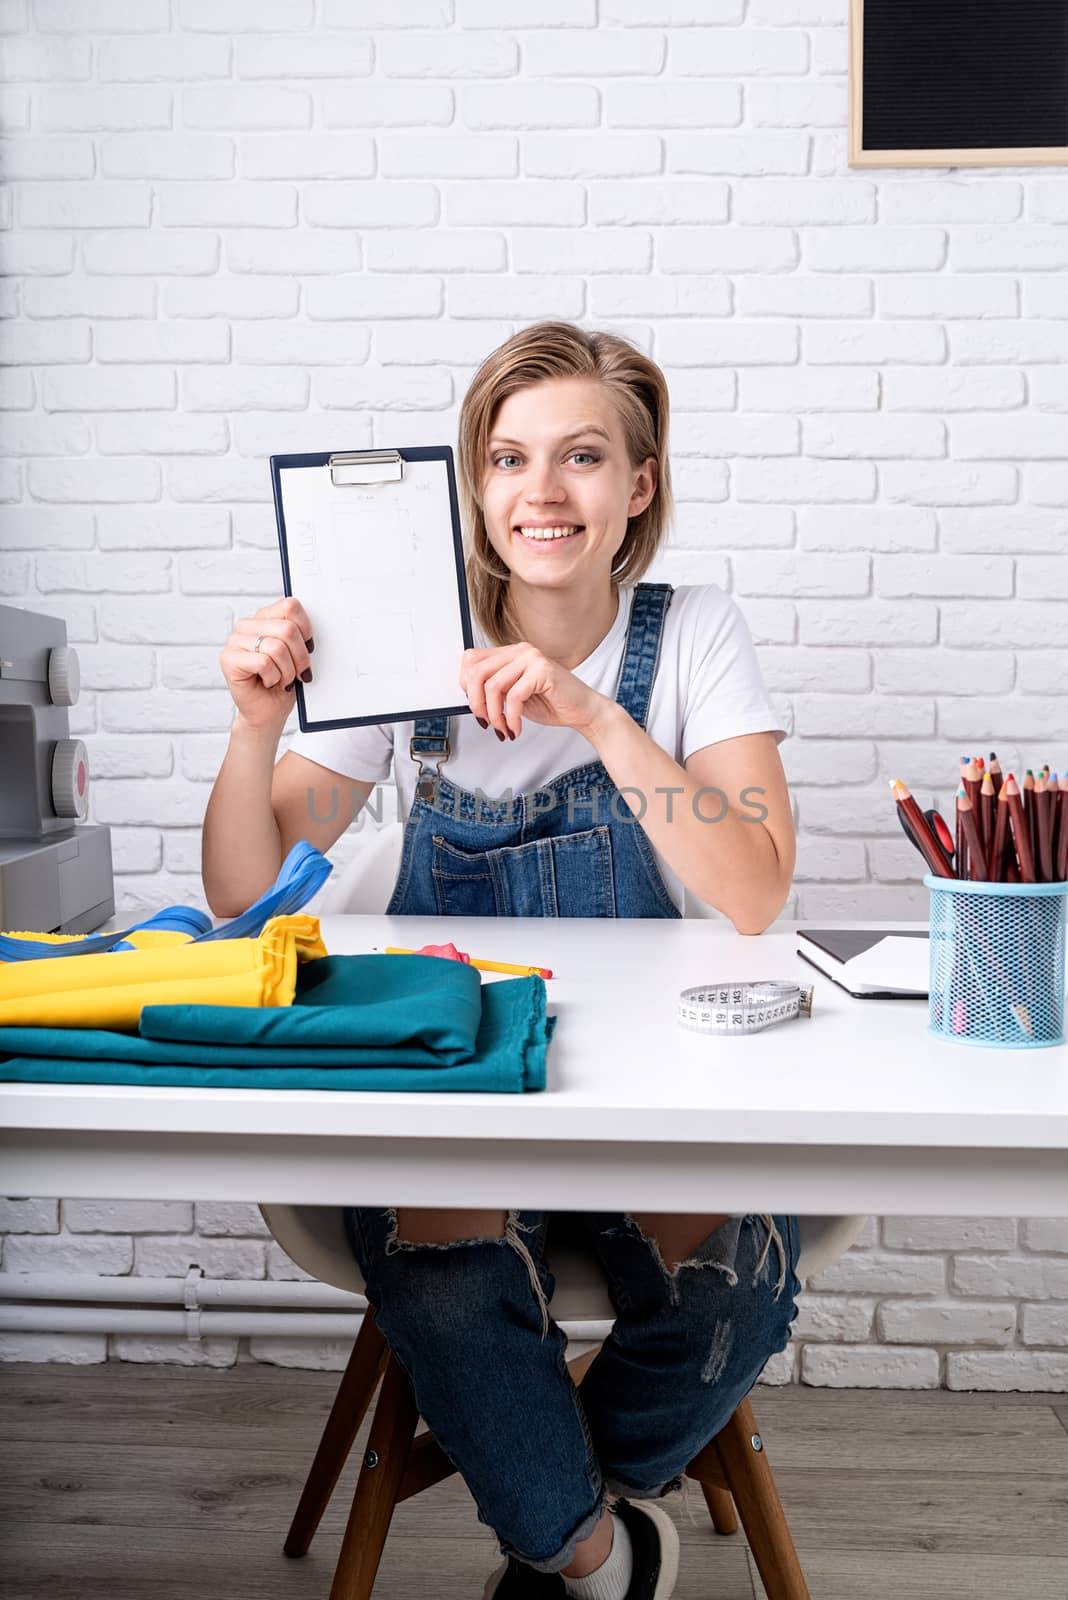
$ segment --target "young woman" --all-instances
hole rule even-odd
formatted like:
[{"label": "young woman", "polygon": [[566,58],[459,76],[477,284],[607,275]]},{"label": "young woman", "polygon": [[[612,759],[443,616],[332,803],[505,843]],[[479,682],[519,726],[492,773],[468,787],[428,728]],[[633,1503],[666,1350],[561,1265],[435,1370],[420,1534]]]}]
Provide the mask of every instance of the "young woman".
[{"label": "young woman", "polygon": [[[640,584],[671,518],[667,386],[661,369],[624,339],[552,321],[524,329],[491,354],[477,372],[461,407],[457,472],[468,542],[468,579],[481,642],[458,661],[459,685],[474,715],[299,736],[275,764],[297,674],[311,681],[314,624],[295,597],[281,600],[238,622],[219,659],[236,706],[230,744],[205,817],[203,875],[209,902],[219,916],[242,910],[272,882],[288,849],[301,837],[327,851],[391,769],[407,816],[402,860],[389,909],[394,914],[679,917],[686,889],[722,912],[742,934],[760,934],[783,908],[793,874],[794,834],[776,727],[741,613],[719,588]],[[381,1329],[412,1380],[419,1412],[460,1471],[507,1558],[484,1591],[503,1600],[568,1594],[590,1600],[664,1600],[674,1587],[679,1540],[659,1500],[750,1390],[772,1353],[785,1349],[796,1310],[796,1217],[349,1209],[346,1222]],[[545,1257],[548,1233],[580,1235],[599,1258],[619,1316],[578,1392],[565,1369],[564,1337],[546,1313],[554,1282]]]}]

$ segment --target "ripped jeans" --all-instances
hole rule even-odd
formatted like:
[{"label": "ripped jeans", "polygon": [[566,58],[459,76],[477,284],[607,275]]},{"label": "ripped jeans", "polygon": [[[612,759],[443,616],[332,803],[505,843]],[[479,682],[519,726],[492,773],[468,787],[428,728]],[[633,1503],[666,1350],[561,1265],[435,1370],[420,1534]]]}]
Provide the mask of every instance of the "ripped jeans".
[{"label": "ripped jeans", "polygon": [[[399,1239],[394,1208],[345,1208],[346,1226],[379,1327],[412,1384],[418,1411],[473,1493],[479,1519],[496,1533],[502,1551],[542,1571],[557,1571],[573,1561],[576,1543],[590,1536],[602,1514],[606,1493],[653,1499],[679,1487],[686,1466],[729,1419],[770,1358],[788,1345],[799,1290],[797,1217],[787,1215],[731,1217],[670,1272],[657,1246],[627,1214],[509,1211],[504,1236],[433,1245]],[[550,1316],[552,1241],[564,1238],[592,1251],[599,1260],[617,1316],[613,1327],[577,1390],[565,1366],[566,1337]]]}]

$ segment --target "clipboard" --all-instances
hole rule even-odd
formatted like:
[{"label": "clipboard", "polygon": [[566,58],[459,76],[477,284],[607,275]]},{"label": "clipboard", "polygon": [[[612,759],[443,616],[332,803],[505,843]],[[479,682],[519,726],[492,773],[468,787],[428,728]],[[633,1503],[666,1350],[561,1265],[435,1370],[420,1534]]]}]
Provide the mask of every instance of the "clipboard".
[{"label": "clipboard", "polygon": [[317,731],[469,712],[466,700],[457,702],[460,653],[473,644],[452,448],[434,446],[269,457],[285,595],[297,595],[315,624],[314,680],[310,685],[295,682],[300,730]]}]

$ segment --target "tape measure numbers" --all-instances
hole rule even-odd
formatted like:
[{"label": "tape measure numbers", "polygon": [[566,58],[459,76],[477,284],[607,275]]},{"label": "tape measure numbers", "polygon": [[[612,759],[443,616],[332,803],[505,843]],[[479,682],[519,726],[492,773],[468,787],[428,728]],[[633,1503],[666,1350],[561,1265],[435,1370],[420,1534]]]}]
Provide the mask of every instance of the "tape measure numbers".
[{"label": "tape measure numbers", "polygon": [[742,981],[737,980],[689,988],[680,993],[677,1004],[677,1019],[680,1024],[695,1031],[717,1034],[747,1034],[812,1013],[813,987],[777,980]]}]

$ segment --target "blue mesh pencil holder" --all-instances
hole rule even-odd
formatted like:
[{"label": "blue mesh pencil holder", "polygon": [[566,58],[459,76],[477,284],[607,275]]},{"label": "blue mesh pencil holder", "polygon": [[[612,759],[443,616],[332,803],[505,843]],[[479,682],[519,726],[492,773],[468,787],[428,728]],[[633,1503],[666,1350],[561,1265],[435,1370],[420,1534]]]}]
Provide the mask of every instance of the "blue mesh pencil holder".
[{"label": "blue mesh pencil holder", "polygon": [[931,892],[930,921],[929,1035],[959,1043],[1007,1048],[1040,1048],[1064,1042],[1065,977],[1065,912],[1068,883],[1017,884],[966,882],[926,875],[924,882]]}]

